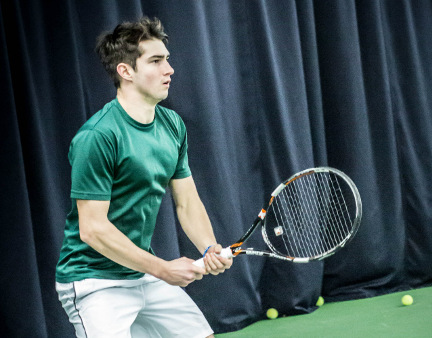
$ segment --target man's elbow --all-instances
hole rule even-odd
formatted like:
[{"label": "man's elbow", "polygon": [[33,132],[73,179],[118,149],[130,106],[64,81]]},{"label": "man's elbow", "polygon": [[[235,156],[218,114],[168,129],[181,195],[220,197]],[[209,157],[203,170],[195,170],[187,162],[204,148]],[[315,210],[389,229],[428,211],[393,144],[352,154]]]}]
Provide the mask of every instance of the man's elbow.
[{"label": "man's elbow", "polygon": [[93,225],[89,222],[81,222],[80,220],[79,225],[79,233],[81,241],[91,246],[93,246],[96,241],[98,237],[98,234],[97,227]]}]

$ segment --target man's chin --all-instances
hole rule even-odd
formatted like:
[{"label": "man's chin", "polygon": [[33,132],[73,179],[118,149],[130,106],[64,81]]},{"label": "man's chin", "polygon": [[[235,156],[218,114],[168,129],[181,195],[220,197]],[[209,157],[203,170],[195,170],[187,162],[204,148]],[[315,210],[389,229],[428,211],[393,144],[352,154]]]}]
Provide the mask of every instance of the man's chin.
[{"label": "man's chin", "polygon": [[168,91],[165,95],[161,95],[159,99],[159,102],[165,100],[168,96]]}]

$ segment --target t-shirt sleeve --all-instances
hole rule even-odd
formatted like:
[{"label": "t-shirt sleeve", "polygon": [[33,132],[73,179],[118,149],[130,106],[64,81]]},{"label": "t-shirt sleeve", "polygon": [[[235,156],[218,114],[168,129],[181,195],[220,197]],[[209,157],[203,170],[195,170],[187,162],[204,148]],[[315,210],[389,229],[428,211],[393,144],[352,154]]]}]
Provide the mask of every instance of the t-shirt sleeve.
[{"label": "t-shirt sleeve", "polygon": [[180,145],[179,156],[175,172],[172,178],[174,179],[178,179],[185,178],[191,176],[191,172],[188,161],[188,156],[187,152],[188,150],[187,135],[186,128],[183,121],[181,119],[180,121]]},{"label": "t-shirt sleeve", "polygon": [[114,167],[114,147],[105,135],[99,132],[92,130],[87,130],[79,133],[72,141],[69,153],[69,160],[72,167],[71,179],[72,181],[71,198],[90,200],[110,200],[113,179]]}]

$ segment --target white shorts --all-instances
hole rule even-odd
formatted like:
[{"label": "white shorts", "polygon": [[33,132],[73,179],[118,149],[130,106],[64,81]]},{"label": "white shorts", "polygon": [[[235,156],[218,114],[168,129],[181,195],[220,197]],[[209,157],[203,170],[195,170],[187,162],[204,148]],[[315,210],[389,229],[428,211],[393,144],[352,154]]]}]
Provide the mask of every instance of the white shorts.
[{"label": "white shorts", "polygon": [[70,322],[74,325],[77,337],[100,338],[147,337],[151,338],[186,337],[204,338],[212,334],[212,330],[204,316],[197,306],[184,290],[179,287],[170,285],[150,275],[146,275],[142,278],[137,280],[110,280],[90,279],[69,283],[56,283],[56,289],[63,307],[69,317]]}]

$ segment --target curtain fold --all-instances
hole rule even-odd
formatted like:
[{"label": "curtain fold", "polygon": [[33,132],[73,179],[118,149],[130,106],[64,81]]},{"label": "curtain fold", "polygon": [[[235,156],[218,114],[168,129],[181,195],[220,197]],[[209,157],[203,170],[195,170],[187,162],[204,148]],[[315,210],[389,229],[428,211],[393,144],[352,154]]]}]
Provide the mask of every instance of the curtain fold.
[{"label": "curtain fold", "polygon": [[[237,257],[230,271],[218,276],[207,276],[185,288],[200,307],[217,333],[237,330],[263,317],[268,307],[276,307],[282,316],[313,312],[319,295],[331,301],[368,297],[432,284],[432,177],[432,3],[427,0],[308,0],[138,1],[72,1],[11,0],[0,3],[0,85],[3,107],[0,129],[0,195],[0,249],[3,259],[0,286],[0,335],[7,337],[73,337],[73,329],[59,303],[54,288],[54,271],[63,237],[64,221],[70,207],[70,169],[67,157],[70,141],[81,125],[115,95],[115,90],[94,52],[96,38],[102,31],[111,30],[121,21],[134,20],[143,15],[161,18],[170,39],[171,64],[175,70],[169,96],[162,104],[178,112],[185,122],[188,132],[190,166],[200,195],[205,205],[220,243],[228,245],[242,237],[276,185],[296,172],[314,166],[333,166],[347,173],[358,186],[363,203],[363,218],[358,234],[347,247],[324,261],[302,265],[254,257]],[[182,255],[198,259],[199,253],[186,237],[176,219],[169,190],[162,203],[152,247],[163,259],[174,259]],[[258,232],[247,246],[263,247]]]}]

